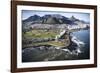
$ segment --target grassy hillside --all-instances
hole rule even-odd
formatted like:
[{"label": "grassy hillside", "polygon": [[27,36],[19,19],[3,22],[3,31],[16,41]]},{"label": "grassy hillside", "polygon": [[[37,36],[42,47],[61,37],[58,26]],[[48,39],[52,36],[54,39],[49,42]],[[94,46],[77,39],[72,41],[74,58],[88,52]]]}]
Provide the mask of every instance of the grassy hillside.
[{"label": "grassy hillside", "polygon": [[[60,31],[60,29],[54,30],[37,30],[33,29],[33,30],[23,33],[22,37],[23,36],[25,38],[24,41],[27,39],[40,39],[49,38],[54,39],[56,35],[58,35]],[[63,47],[69,45],[70,42],[67,42],[70,40],[63,39],[58,41],[52,40],[53,41],[48,41],[42,42],[44,41],[39,42],[35,42],[34,44],[34,42],[26,44],[23,44],[23,48],[28,47],[36,46],[41,45],[51,45],[57,47]],[[67,34],[67,36],[68,36],[68,35]]]},{"label": "grassy hillside", "polygon": [[23,33],[23,37],[28,38],[42,38],[40,39],[45,38],[55,38],[56,35],[59,34],[59,29],[58,31],[52,30],[33,30]]}]

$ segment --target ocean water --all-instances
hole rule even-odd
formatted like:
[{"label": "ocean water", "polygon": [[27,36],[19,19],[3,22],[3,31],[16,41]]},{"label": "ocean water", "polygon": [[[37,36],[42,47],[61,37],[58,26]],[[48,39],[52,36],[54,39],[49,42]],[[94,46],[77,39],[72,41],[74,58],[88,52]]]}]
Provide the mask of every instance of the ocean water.
[{"label": "ocean water", "polygon": [[86,44],[82,47],[80,47],[80,50],[83,52],[79,55],[79,59],[89,59],[90,57],[90,30],[89,29],[87,30],[83,30],[76,32],[72,32],[74,33],[70,34],[76,37],[81,41],[85,43]]},{"label": "ocean water", "polygon": [[[31,62],[46,61],[54,61],[69,60],[74,60],[89,59],[90,57],[90,51],[89,53],[90,49],[90,37],[89,39],[90,35],[90,30],[81,30],[79,31],[70,33],[70,34],[72,37],[76,37],[79,41],[83,42],[85,44],[83,46],[77,45],[78,44],[71,42],[73,43],[69,46],[61,49],[55,49],[57,48],[49,45],[40,46],[36,47],[32,47],[23,49],[22,54],[22,62]],[[76,51],[77,47],[79,49],[81,53],[77,53]]]}]

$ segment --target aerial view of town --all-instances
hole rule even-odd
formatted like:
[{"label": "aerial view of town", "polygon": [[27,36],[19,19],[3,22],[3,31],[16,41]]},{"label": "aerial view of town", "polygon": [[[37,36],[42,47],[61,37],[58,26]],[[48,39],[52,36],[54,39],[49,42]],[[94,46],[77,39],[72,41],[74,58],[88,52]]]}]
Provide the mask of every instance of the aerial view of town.
[{"label": "aerial view of town", "polygon": [[90,57],[90,51],[89,53],[90,47],[90,14],[88,13],[69,12],[60,12],[46,11],[42,11],[26,10],[22,10],[22,62],[31,62],[48,61],[55,61],[72,60],[78,60],[89,59]]}]

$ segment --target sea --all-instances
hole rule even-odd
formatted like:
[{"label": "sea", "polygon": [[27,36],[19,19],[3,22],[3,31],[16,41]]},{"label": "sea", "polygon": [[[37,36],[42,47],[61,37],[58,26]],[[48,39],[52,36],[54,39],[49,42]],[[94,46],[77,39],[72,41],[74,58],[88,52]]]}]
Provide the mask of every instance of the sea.
[{"label": "sea", "polygon": [[71,39],[74,37],[76,37],[76,40],[79,40],[76,42],[81,42],[85,44],[78,44],[72,41],[71,40],[71,44],[67,47],[65,47],[61,49],[56,49],[56,47],[48,45],[39,46],[35,47],[37,46],[33,47],[35,46],[28,48],[22,49],[22,62],[38,62],[43,61],[41,62],[46,61],[56,61],[71,60],[81,60],[90,59],[90,31],[89,29],[87,30],[81,30],[73,32],[70,33]]}]

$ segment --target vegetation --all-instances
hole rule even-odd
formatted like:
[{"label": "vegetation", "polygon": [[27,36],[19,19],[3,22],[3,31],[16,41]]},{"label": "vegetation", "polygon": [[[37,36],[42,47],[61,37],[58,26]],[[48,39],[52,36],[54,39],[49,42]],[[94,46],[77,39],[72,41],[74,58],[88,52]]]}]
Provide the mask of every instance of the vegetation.
[{"label": "vegetation", "polygon": [[[67,43],[69,44],[70,43],[65,40],[67,39],[57,40],[59,41],[54,40],[50,40],[51,37],[51,39],[55,39],[55,35],[56,36],[59,34],[60,30],[61,29],[53,30],[45,30],[41,29],[43,30],[38,29],[40,30],[33,29],[30,31],[28,31],[24,33],[23,33],[22,37],[23,35],[23,48],[28,47],[36,46],[41,45],[51,45],[57,47],[63,47],[67,45],[66,43]],[[46,38],[44,39],[48,38],[49,40],[46,40],[46,41],[42,39]],[[28,40],[30,39],[38,39],[36,40]],[[42,40],[37,40],[40,39]],[[35,43],[35,41],[36,41],[36,42]]]},{"label": "vegetation", "polygon": [[45,38],[55,38],[55,37],[58,33],[59,29],[58,31],[50,30],[37,30],[33,29],[33,30],[23,33],[23,37],[28,38],[42,38],[40,39]]},{"label": "vegetation", "polygon": [[41,42],[34,43],[25,45],[23,45],[23,48],[28,47],[36,46],[43,45],[51,45],[57,47],[65,47],[66,45],[66,41],[64,40],[62,41],[53,41]]}]

